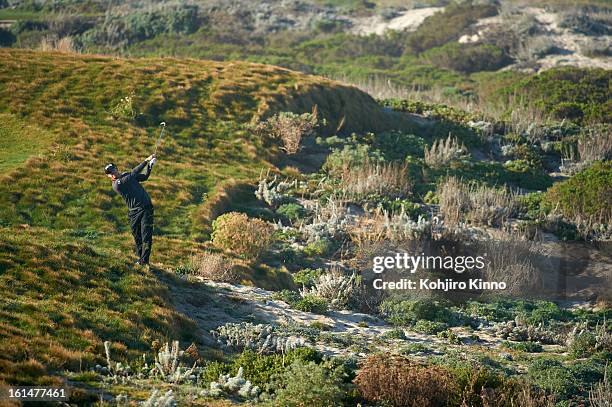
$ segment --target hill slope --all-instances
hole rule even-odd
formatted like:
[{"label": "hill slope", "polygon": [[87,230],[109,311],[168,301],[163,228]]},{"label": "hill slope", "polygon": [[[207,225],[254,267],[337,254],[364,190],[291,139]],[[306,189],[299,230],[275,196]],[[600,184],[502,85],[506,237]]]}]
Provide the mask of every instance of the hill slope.
[{"label": "hill slope", "polygon": [[[277,146],[267,146],[244,130],[243,125],[255,116],[265,116],[279,110],[310,111],[316,104],[332,130],[346,117],[344,131],[373,130],[397,125],[368,95],[356,89],[323,79],[269,66],[239,62],[229,63],[168,59],[137,59],[133,60],[4,49],[0,51],[0,109],[9,142],[1,153],[0,162],[24,162],[26,150],[16,140],[33,140],[48,147],[32,148],[30,160],[4,175],[0,196],[0,223],[7,225],[24,223],[63,229],[93,228],[105,232],[125,230],[124,213],[101,170],[106,162],[113,161],[123,168],[134,165],[153,151],[159,121],[167,122],[168,133],[160,151],[160,162],[150,188],[159,208],[157,227],[162,234],[185,237],[192,228],[188,217],[202,201],[202,197],[223,179],[251,177],[269,164],[277,151]],[[34,122],[41,130],[32,127]]]}]

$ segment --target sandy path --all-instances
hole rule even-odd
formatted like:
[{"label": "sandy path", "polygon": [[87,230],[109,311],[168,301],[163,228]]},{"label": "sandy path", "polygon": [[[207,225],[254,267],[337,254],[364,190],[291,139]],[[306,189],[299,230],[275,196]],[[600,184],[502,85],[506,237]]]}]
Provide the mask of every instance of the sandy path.
[{"label": "sandy path", "polygon": [[439,11],[443,11],[444,7],[426,7],[405,11],[400,16],[387,20],[379,15],[355,20],[354,25],[353,32],[357,34],[366,35],[374,34],[381,35],[389,30],[398,31],[404,31],[402,30],[412,31],[416,30],[421,23],[428,17]]}]

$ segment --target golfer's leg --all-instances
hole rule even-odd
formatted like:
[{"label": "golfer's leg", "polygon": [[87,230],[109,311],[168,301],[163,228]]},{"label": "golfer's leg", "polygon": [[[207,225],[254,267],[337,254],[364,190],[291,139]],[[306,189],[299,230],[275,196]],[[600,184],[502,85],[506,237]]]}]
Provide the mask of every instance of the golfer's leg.
[{"label": "golfer's leg", "polygon": [[141,226],[142,212],[134,214],[130,214],[129,218],[131,230],[134,239],[135,245],[135,250],[136,256],[140,259],[142,251],[142,239],[141,230],[142,232]]},{"label": "golfer's leg", "polygon": [[154,219],[154,214],[153,207],[144,211],[143,218],[141,223],[142,231],[142,254],[140,260],[141,264],[148,264],[152,248],[153,227]]}]

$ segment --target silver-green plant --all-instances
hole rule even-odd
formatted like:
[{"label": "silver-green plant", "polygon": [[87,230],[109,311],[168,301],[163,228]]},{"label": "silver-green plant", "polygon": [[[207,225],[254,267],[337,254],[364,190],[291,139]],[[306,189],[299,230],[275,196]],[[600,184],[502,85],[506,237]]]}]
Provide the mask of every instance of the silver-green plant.
[{"label": "silver-green plant", "polygon": [[323,274],[319,278],[314,284],[312,288],[303,287],[300,293],[302,297],[312,295],[326,299],[334,309],[345,309],[348,305],[351,298],[354,294],[357,286],[357,275],[354,273],[349,276],[344,274],[338,270],[334,270],[329,273]]},{"label": "silver-green plant", "polygon": [[210,383],[209,389],[205,389],[200,392],[200,395],[204,397],[217,397],[239,396],[244,399],[257,399],[261,392],[260,388],[258,386],[254,386],[250,381],[243,378],[243,369],[241,366],[236,374],[233,378],[230,374],[221,374],[217,380]]},{"label": "silver-green plant", "polygon": [[308,242],[314,242],[326,238],[334,238],[345,233],[350,222],[351,214],[350,209],[340,201],[329,197],[324,206],[318,203],[312,208],[313,218],[311,223],[301,225],[300,230],[306,237]]},{"label": "silver-green plant", "polygon": [[121,362],[116,362],[112,360],[111,353],[111,341],[105,341],[104,344],[105,353],[107,366],[105,367],[98,365],[95,366],[94,370],[108,377],[106,378],[114,383],[118,383],[127,384],[131,379],[133,372],[130,366]]},{"label": "silver-green plant", "polygon": [[161,376],[164,381],[175,383],[181,383],[190,380],[195,380],[195,376],[193,374],[196,366],[195,362],[192,368],[187,368],[180,365],[180,357],[185,353],[179,349],[179,341],[173,341],[171,348],[168,342],[159,350],[155,358],[155,364],[156,370]]},{"label": "silver-green plant", "polygon": [[168,390],[167,392],[163,394],[158,390],[154,389],[149,398],[143,403],[143,407],[176,407],[177,404],[174,398],[172,390]]},{"label": "silver-green plant", "polygon": [[273,326],[266,324],[255,324],[245,322],[241,323],[227,323],[210,332],[221,346],[237,349],[249,349],[263,354],[276,353],[284,353],[295,348],[307,346],[307,342],[303,338],[290,335],[284,335],[277,331]]}]

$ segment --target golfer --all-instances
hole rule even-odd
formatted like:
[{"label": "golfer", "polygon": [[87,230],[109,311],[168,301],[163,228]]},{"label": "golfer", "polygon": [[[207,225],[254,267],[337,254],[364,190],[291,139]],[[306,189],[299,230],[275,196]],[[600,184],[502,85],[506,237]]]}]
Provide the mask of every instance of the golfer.
[{"label": "golfer", "polygon": [[[153,154],[131,171],[120,173],[114,163],[110,163],[105,166],[105,172],[112,181],[112,186],[113,190],[123,197],[128,207],[128,216],[133,237],[135,242],[136,254],[139,259],[136,263],[137,266],[144,266],[148,267],[152,246],[153,224],[154,212],[151,200],[148,194],[140,183],[148,179],[156,159],[155,153]],[[141,173],[146,166],[146,173]]]}]

